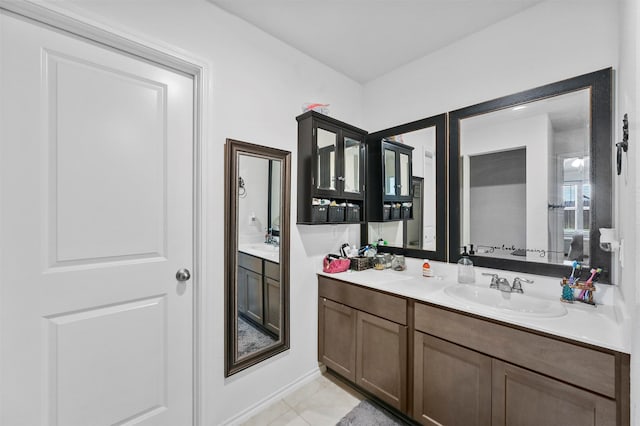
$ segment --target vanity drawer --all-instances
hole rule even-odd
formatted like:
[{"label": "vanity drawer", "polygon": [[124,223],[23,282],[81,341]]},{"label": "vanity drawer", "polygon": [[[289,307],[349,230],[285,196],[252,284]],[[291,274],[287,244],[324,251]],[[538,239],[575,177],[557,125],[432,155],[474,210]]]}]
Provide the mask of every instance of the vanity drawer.
[{"label": "vanity drawer", "polygon": [[407,303],[406,299],[394,296],[347,283],[322,276],[318,276],[319,290],[319,297],[328,299],[394,322],[403,325],[407,325]]},{"label": "vanity drawer", "polygon": [[263,271],[262,270],[262,259],[257,257],[246,254],[242,252],[238,252],[238,266],[252,271],[262,275]]},{"label": "vanity drawer", "polygon": [[270,262],[271,261],[266,261],[264,262],[265,270],[265,274],[267,277],[277,281],[281,280],[280,279],[280,267],[278,263]]},{"label": "vanity drawer", "polygon": [[568,342],[465,315],[416,302],[415,307],[415,329],[522,367],[542,373],[611,398],[616,398],[616,358],[614,354],[596,350],[573,344]]}]

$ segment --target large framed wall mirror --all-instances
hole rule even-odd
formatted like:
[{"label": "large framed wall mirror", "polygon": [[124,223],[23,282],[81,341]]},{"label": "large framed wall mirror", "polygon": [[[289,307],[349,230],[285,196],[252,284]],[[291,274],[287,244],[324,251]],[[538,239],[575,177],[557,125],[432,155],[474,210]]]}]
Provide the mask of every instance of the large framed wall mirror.
[{"label": "large framed wall mirror", "polygon": [[[532,273],[561,276],[575,260],[588,267],[599,267],[608,272],[611,266],[611,254],[599,248],[599,228],[610,228],[612,223],[612,104],[611,97],[612,69],[606,69],[450,112],[450,177],[450,246],[449,261],[456,262],[464,246],[474,246],[476,265]],[[604,280],[610,279],[605,273]]]},{"label": "large framed wall mirror", "polygon": [[289,348],[289,283],[290,152],[228,139],[225,146],[225,376],[227,377]]},{"label": "large framed wall mirror", "polygon": [[[446,138],[446,113],[372,133],[367,136],[368,140],[384,139],[402,143],[413,147],[411,165],[412,174],[409,178],[413,196],[412,205],[413,212],[412,219],[383,222],[368,222],[363,233],[365,241],[372,242],[382,239],[388,243],[382,250],[393,253],[404,254],[411,257],[429,258],[435,260],[446,260]],[[409,185],[405,184],[401,186],[409,191]],[[392,167],[385,167],[386,172]]]}]

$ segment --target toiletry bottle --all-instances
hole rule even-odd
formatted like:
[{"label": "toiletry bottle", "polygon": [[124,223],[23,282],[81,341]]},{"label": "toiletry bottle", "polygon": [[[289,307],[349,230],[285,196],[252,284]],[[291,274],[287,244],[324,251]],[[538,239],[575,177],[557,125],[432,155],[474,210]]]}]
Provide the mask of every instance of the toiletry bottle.
[{"label": "toiletry bottle", "polygon": [[465,245],[463,252],[458,262],[458,283],[475,283],[475,272],[473,268],[473,263],[469,256],[467,252],[467,248]]},{"label": "toiletry bottle", "polygon": [[425,277],[433,277],[433,270],[432,270],[428,259],[424,259],[422,269],[424,278]]}]

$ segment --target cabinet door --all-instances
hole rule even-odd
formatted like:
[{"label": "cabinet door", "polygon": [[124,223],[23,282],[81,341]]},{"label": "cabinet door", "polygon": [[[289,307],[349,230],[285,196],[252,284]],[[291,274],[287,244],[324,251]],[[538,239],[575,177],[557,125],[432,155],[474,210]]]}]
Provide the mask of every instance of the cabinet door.
[{"label": "cabinet door", "polygon": [[399,149],[398,154],[399,165],[398,170],[398,182],[397,195],[404,198],[409,199],[412,195],[412,174],[411,153]]},{"label": "cabinet door", "polygon": [[236,287],[237,295],[237,308],[239,313],[246,313],[247,307],[247,282],[248,278],[247,274],[251,272],[244,268],[239,267],[237,277],[237,289]]},{"label": "cabinet door", "polygon": [[340,182],[341,190],[342,195],[351,199],[362,199],[364,191],[364,141],[362,135],[346,131],[342,131],[342,140],[340,148],[341,152],[340,158],[341,158],[340,176],[338,178]]},{"label": "cabinet door", "polygon": [[265,305],[265,326],[271,331],[279,335],[280,325],[280,302],[281,298],[280,291],[280,281],[265,276],[265,294],[266,298]]},{"label": "cabinet door", "polygon": [[392,147],[388,147],[383,144],[383,162],[384,178],[384,192],[385,198],[394,198],[397,194],[397,189],[398,181],[397,183],[396,163],[397,151]]},{"label": "cabinet door", "polygon": [[407,372],[407,327],[363,312],[357,311],[356,384],[397,409],[406,412]]},{"label": "cabinet door", "polygon": [[246,270],[246,282],[247,304],[246,315],[258,323],[262,325],[264,316],[263,309],[263,275],[255,272]]},{"label": "cabinet door", "polygon": [[314,155],[313,172],[313,179],[314,195],[331,197],[338,194],[339,171],[340,161],[338,157],[339,128],[317,121],[314,129],[315,151]]},{"label": "cabinet door", "polygon": [[491,370],[492,366],[490,357],[420,332],[414,332],[414,410],[413,417],[424,425],[470,426],[474,425],[483,426],[491,424]]},{"label": "cabinet door", "polygon": [[501,361],[493,360],[493,426],[507,425],[512,426],[537,426],[541,425],[554,426],[587,426],[616,425],[616,408],[615,401],[609,399]]},{"label": "cabinet door", "polygon": [[319,361],[323,363],[329,368],[348,379],[355,382],[356,338],[356,311],[344,305],[332,301],[322,297],[319,301],[319,328],[318,332],[319,340],[318,344],[319,356]]}]

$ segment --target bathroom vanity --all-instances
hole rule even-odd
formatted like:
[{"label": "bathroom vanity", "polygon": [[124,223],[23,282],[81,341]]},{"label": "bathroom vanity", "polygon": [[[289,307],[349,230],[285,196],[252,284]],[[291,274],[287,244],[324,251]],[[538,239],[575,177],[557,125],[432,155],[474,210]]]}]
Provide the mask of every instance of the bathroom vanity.
[{"label": "bathroom vanity", "polygon": [[[533,305],[544,299],[553,306],[510,311],[457,297],[450,289],[458,287],[450,265],[438,264],[438,273],[447,272],[439,279],[419,277],[415,274],[389,271],[368,271],[333,274],[319,273],[319,361],[369,394],[422,424],[463,425],[629,425],[629,352],[624,343],[622,327],[610,306],[563,305],[558,310],[560,287],[556,283],[558,298],[530,294]],[[539,277],[547,281],[525,286],[525,292],[536,293],[534,285],[550,287],[553,279]],[[478,283],[470,286],[481,294],[490,281],[477,278]],[[500,297],[499,290],[490,290]]]}]

